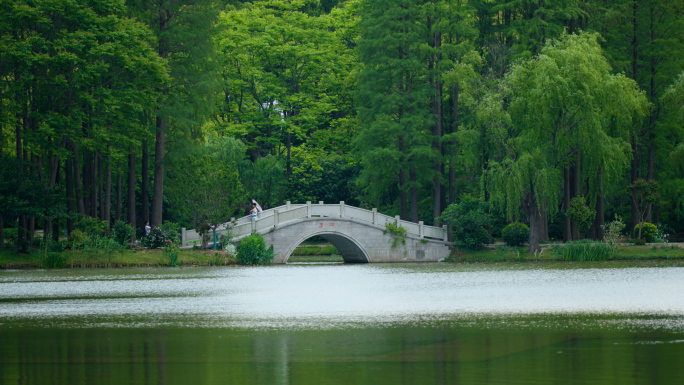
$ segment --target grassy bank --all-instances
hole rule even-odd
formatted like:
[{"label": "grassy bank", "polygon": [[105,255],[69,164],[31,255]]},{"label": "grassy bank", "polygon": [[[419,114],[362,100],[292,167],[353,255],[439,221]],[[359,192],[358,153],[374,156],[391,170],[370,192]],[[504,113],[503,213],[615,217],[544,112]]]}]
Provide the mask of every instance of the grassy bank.
[{"label": "grassy bank", "polygon": [[[169,266],[169,260],[161,249],[148,250],[144,249],[132,250],[128,249],[114,252],[73,250],[58,252],[50,252],[45,256],[35,248],[28,254],[20,254],[13,248],[0,248],[0,269],[37,268],[54,266],[59,267],[105,268],[110,267],[146,267]],[[546,246],[541,253],[529,254],[526,247],[516,248],[499,246],[484,248],[480,250],[454,250],[446,262],[464,263],[558,261],[564,261],[561,246]],[[635,246],[620,246],[607,260],[684,260],[684,248],[674,245],[661,245]],[[210,266],[233,265],[237,262],[223,251],[201,250],[181,250],[178,258],[179,266]],[[296,249],[288,262],[342,262],[343,260],[333,245],[306,245]]]},{"label": "grassy bank", "polygon": [[[504,246],[488,247],[479,250],[454,250],[446,262],[511,262],[540,261],[566,261],[563,257],[563,246],[550,246],[544,247],[540,253],[532,254],[527,251],[527,247],[516,248]],[[615,252],[605,260],[657,260],[684,259],[684,248],[674,245],[664,244],[660,245],[634,246],[618,246]]]},{"label": "grassy bank", "polygon": [[[0,269],[29,268],[38,268],[48,266],[58,261],[56,266],[65,267],[101,268],[106,267],[145,267],[168,266],[170,261],[161,249],[147,250],[132,250],[128,249],[115,252],[106,252],[74,250],[59,252],[49,252],[45,257],[38,249],[26,254],[18,254],[16,249],[0,249]],[[204,266],[233,265],[237,262],[223,251],[181,250],[178,259],[178,265],[183,266]],[[47,264],[46,258],[50,260]]]}]

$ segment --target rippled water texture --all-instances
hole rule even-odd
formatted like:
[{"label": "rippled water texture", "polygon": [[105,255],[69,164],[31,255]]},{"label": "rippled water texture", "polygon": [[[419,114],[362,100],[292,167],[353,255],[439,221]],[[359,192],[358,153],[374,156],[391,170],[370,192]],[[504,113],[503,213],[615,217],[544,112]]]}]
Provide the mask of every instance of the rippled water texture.
[{"label": "rippled water texture", "polygon": [[634,267],[623,263],[586,265],[459,265],[437,264],[343,265],[293,265],[266,267],[100,270],[0,271],[0,384],[45,384],[130,383],[171,384],[194,383],[296,384],[343,383],[557,383],[684,384],[684,277],[684,267],[647,264]]}]

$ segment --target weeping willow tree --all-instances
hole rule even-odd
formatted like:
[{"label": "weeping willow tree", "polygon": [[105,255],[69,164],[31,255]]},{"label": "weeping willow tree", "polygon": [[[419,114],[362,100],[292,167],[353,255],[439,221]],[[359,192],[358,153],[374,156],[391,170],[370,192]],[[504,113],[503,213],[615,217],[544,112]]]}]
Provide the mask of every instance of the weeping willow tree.
[{"label": "weeping willow tree", "polygon": [[611,74],[611,69],[601,50],[595,34],[583,33],[579,35],[563,35],[558,39],[547,42],[538,56],[514,65],[496,94],[489,96],[483,104],[481,116],[497,121],[488,123],[488,136],[496,153],[484,172],[483,183],[490,195],[492,204],[506,211],[511,220],[522,212],[530,219],[530,253],[539,250],[539,242],[546,224],[546,216],[557,211],[563,192],[558,186],[568,186],[567,169],[575,169],[577,185],[588,186],[588,199],[595,202],[602,193],[602,183],[620,177],[630,160],[629,131],[633,125],[632,120],[644,115],[649,103],[634,81],[620,74]]}]

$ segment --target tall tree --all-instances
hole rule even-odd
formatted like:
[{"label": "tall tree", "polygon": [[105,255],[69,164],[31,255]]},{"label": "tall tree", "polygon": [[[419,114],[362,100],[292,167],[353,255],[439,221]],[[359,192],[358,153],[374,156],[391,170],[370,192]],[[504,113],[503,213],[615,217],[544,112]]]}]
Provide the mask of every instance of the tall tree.
[{"label": "tall tree", "polygon": [[[492,201],[514,218],[521,207],[530,221],[530,253],[538,250],[543,217],[540,212],[545,208],[553,212],[559,201],[563,170],[569,166],[578,166],[593,177],[600,170],[608,181],[619,177],[629,158],[627,137],[632,121],[645,113],[648,103],[643,93],[637,91],[634,81],[622,75],[613,75],[594,34],[585,33],[578,35],[564,35],[559,39],[548,42],[536,58],[516,64],[505,79],[510,103],[507,108],[510,124],[506,130],[496,129],[490,134],[501,150],[486,172],[488,190],[492,195]],[[600,180],[589,178],[590,194],[595,198]]]}]

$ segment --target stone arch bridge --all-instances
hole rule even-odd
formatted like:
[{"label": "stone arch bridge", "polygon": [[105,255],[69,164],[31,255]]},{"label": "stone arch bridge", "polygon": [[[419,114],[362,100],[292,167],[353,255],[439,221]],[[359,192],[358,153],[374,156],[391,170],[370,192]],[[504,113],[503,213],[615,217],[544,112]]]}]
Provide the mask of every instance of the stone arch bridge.
[{"label": "stone arch bridge", "polygon": [[[393,217],[378,213],[376,209],[368,210],[346,205],[343,201],[338,204],[313,204],[309,201],[305,204],[292,204],[288,202],[284,205],[261,212],[257,221],[247,216],[234,221],[234,225],[227,224],[219,227],[217,237],[230,231],[236,244],[244,237],[256,232],[263,235],[268,246],[273,245],[275,254],[274,263],[285,263],[299,244],[313,236],[320,236],[334,245],[339,251],[345,262],[354,263],[421,261],[439,261],[449,256],[451,243],[447,241],[446,226],[440,227],[426,226],[422,222],[416,223],[400,220],[399,216]],[[200,240],[200,236],[195,230],[182,229],[182,247],[188,247]],[[397,238],[385,230],[388,223],[400,225],[406,229],[406,236]]]}]

